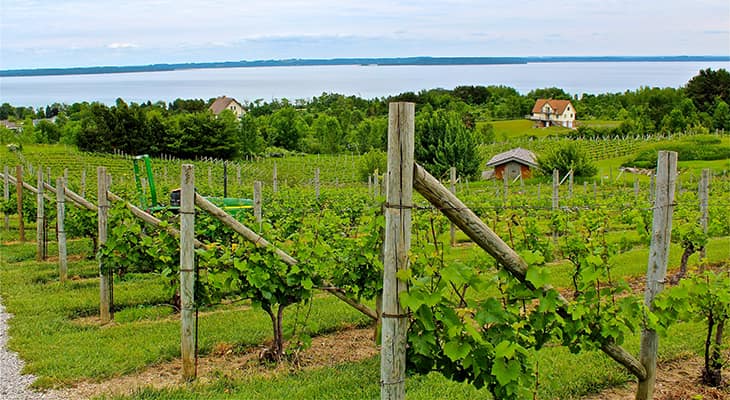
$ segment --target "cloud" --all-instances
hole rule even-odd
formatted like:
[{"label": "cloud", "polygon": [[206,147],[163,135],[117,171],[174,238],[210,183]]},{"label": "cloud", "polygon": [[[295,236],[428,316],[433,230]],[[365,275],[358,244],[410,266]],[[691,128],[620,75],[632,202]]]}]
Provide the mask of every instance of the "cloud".
[{"label": "cloud", "polygon": [[133,43],[126,43],[114,42],[116,43],[111,43],[106,46],[107,48],[112,49],[126,49],[135,48],[139,47],[139,46]]}]

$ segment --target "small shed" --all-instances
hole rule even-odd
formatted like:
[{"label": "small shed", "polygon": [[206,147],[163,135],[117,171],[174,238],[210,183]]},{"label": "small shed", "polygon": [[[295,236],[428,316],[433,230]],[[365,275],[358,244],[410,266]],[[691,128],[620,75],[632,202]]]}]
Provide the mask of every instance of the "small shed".
[{"label": "small shed", "polygon": [[494,167],[494,175],[496,179],[503,179],[505,175],[511,180],[521,175],[523,179],[531,177],[532,173],[532,168],[538,167],[536,155],[528,150],[520,148],[516,148],[503,153],[498,154],[492,157],[487,163],[487,167]]}]

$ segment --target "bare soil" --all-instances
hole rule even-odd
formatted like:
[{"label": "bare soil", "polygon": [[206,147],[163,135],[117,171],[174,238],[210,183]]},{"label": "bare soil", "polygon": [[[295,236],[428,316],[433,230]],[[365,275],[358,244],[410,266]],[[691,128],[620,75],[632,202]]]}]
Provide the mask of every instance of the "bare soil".
[{"label": "bare soil", "polygon": [[[224,343],[217,345],[210,355],[199,357],[197,365],[199,383],[205,384],[219,379],[223,376],[233,379],[249,376],[266,376],[270,377],[295,371],[313,369],[345,363],[355,362],[375,356],[379,351],[374,344],[372,328],[348,329],[313,338],[310,348],[277,365],[264,364],[260,362],[259,355],[264,348],[253,348],[241,353],[237,352],[234,345]],[[71,400],[81,400],[104,394],[109,395],[131,394],[140,389],[147,387],[160,389],[167,388],[185,387],[185,383],[181,381],[182,364],[180,358],[169,362],[150,366],[139,372],[99,382],[83,381],[70,388],[52,391],[58,397]]]}]

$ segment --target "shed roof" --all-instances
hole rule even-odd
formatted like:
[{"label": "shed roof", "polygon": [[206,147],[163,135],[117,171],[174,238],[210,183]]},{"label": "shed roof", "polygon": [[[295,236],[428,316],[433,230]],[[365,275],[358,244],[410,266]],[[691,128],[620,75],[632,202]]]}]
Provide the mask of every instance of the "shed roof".
[{"label": "shed roof", "polygon": [[229,106],[231,102],[234,102],[240,106],[240,104],[235,99],[224,96],[220,96],[210,105],[209,109],[216,115],[220,114],[224,110]]},{"label": "shed roof", "polygon": [[537,167],[537,159],[534,153],[528,150],[521,148],[516,148],[493,156],[487,163],[488,167],[501,165],[513,161],[533,167]]}]

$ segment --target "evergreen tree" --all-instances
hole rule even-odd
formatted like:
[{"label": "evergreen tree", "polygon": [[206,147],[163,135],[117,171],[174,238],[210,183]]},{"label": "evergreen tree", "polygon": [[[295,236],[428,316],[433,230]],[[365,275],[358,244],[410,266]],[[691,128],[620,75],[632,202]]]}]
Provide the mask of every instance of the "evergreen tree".
[{"label": "evergreen tree", "polygon": [[458,174],[465,176],[475,176],[479,170],[481,162],[477,149],[478,141],[474,132],[466,128],[459,113],[442,111],[422,112],[416,120],[416,135],[415,158],[432,174],[438,177],[443,175],[452,167],[456,167]]}]

